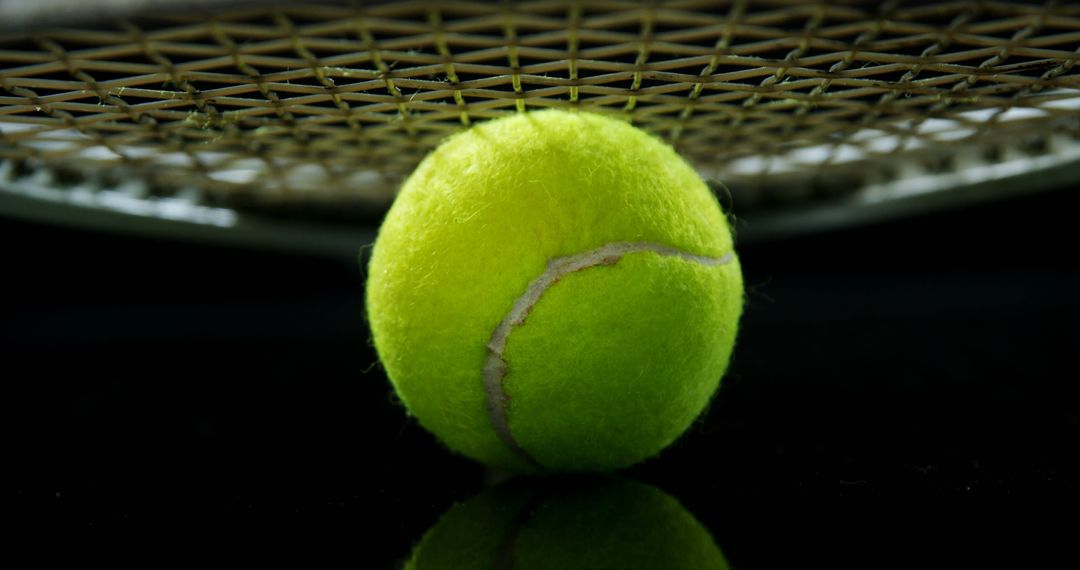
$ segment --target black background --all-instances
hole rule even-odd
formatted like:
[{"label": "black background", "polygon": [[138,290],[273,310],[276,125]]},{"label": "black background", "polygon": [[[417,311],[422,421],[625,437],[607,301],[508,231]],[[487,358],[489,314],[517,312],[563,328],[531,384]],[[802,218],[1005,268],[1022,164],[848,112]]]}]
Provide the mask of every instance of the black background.
[{"label": "black background", "polygon": [[[873,561],[919,560],[933,546],[950,545],[955,560],[998,560],[1004,549],[1027,561],[1060,541],[1045,534],[1034,550],[1010,550],[1013,529],[1069,512],[1077,489],[1077,350],[1080,346],[1080,278],[1075,227],[1078,190],[1065,190],[816,235],[739,247],[749,295],[734,362],[710,410],[673,449],[621,475],[650,483],[679,499],[710,531],[736,568],[836,565],[861,544]],[[15,473],[8,511],[31,532],[181,528],[199,534],[275,531],[342,536],[360,567],[393,567],[451,504],[479,492],[492,477],[482,467],[447,452],[402,412],[370,346],[363,310],[363,275],[355,260],[330,260],[93,233],[0,220],[4,248],[0,332],[9,473]],[[992,514],[1003,503],[1038,508],[1029,519]],[[898,516],[916,521],[899,534],[878,525]],[[943,505],[954,505],[961,518],[935,515]],[[959,539],[959,528],[977,522],[972,538]]]}]

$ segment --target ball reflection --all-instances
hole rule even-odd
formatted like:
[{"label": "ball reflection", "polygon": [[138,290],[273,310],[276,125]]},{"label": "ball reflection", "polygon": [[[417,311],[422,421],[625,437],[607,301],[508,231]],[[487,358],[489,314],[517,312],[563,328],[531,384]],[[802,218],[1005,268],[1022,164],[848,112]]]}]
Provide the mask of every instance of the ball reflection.
[{"label": "ball reflection", "polygon": [[539,480],[512,480],[452,507],[416,546],[405,568],[412,570],[449,569],[654,569],[684,569],[707,570],[728,568],[727,562],[708,531],[671,496],[654,487],[634,481],[606,478]]}]

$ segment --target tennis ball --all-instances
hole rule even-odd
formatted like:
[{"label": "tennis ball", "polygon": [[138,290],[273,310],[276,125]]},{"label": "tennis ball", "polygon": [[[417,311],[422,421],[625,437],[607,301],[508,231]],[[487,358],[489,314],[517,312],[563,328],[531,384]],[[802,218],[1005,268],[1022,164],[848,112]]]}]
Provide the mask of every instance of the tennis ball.
[{"label": "tennis ball", "polygon": [[624,122],[592,114],[550,110],[519,114],[487,122],[451,137],[426,157],[405,183],[380,228],[369,262],[366,302],[375,348],[399,397],[411,413],[450,448],[491,466],[517,472],[610,470],[625,467],[655,455],[687,429],[715,392],[732,352],[743,294],[741,273],[724,213],[703,180],[671,147]]},{"label": "tennis ball", "polygon": [[512,568],[516,570],[555,569],[563,570],[586,569],[666,569],[719,570],[728,568],[725,558],[708,531],[672,497],[654,487],[631,481],[614,480],[586,481],[572,484],[515,480],[487,491],[451,508],[414,548],[405,570],[444,570],[488,568]]}]

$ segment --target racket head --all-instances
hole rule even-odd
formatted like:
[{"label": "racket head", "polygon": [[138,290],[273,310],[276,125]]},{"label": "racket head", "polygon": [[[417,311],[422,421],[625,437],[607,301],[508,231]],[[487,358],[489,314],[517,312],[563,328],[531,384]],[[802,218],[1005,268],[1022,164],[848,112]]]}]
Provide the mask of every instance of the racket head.
[{"label": "racket head", "polygon": [[762,1],[700,2],[437,2],[180,2],[35,0],[2,4],[0,39],[0,211],[30,218],[177,236],[339,254],[369,240],[401,181],[428,151],[453,132],[491,118],[545,107],[576,108],[623,118],[670,142],[695,165],[737,217],[740,240],[768,239],[1053,187],[1080,175],[1080,6],[1063,3],[826,2]]}]

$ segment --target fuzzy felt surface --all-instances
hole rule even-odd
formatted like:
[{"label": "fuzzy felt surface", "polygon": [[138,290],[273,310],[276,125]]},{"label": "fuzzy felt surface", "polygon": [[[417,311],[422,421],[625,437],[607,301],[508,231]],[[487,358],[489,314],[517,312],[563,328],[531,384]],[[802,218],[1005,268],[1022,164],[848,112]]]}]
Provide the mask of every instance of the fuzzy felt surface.
[{"label": "fuzzy felt surface", "polygon": [[601,471],[629,466],[660,451],[687,429],[716,391],[734,343],[736,324],[730,316],[739,312],[742,288],[738,264],[713,267],[646,252],[629,255],[612,266],[571,273],[542,297],[525,323],[510,335],[507,346],[508,373],[505,382],[510,399],[508,414],[515,439],[541,466],[558,471]]},{"label": "fuzzy felt surface", "polygon": [[672,497],[654,487],[631,481],[613,480],[580,483],[573,485],[534,485],[516,481],[489,490],[452,508],[424,537],[416,547],[406,568],[410,570],[448,570],[486,568],[523,570],[621,569],[723,570],[729,567],[725,558],[706,529]]},{"label": "fuzzy felt surface", "polygon": [[[667,145],[624,122],[587,113],[541,111],[490,121],[452,137],[426,158],[407,181],[380,229],[368,268],[367,305],[375,346],[399,397],[419,422],[451,448],[490,465],[517,471],[537,470],[501,440],[492,423],[482,376],[491,336],[532,280],[544,272],[549,261],[617,242],[651,242],[699,256],[720,257],[733,252],[730,231],[716,199],[694,170]],[[642,253],[628,256],[614,265],[589,268],[562,279],[543,294],[534,313],[507,338],[507,416],[515,437],[534,444],[553,470],[600,470],[620,467],[651,456],[672,439],[705,407],[727,365],[742,304],[742,285],[737,263],[704,268],[683,260]],[[641,424],[641,429],[617,433],[617,425]],[[570,383],[586,384],[559,397]],[[543,431],[562,434],[544,438]]]}]

